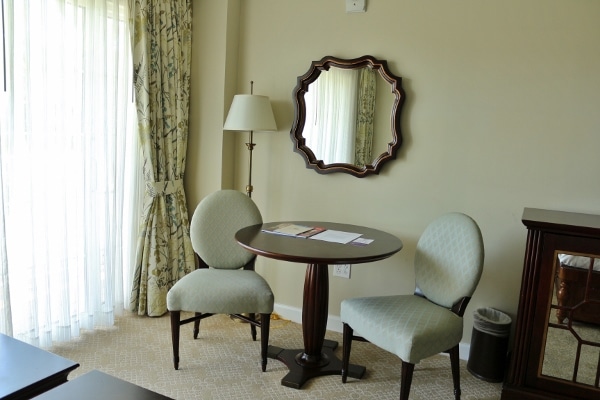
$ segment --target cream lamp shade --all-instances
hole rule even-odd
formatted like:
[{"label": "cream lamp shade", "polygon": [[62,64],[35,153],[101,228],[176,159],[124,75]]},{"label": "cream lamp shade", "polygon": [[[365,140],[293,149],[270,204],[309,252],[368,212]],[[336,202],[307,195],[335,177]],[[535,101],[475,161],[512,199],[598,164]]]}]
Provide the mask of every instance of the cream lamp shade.
[{"label": "cream lamp shade", "polygon": [[233,131],[249,131],[249,140],[246,144],[249,151],[248,183],[246,187],[247,194],[250,198],[253,190],[252,181],[252,154],[255,144],[253,141],[253,131],[276,131],[277,128],[269,98],[266,96],[249,94],[240,94],[234,96],[232,103],[223,128],[224,130]]},{"label": "cream lamp shade", "polygon": [[225,122],[223,129],[231,131],[276,131],[277,127],[269,98],[267,96],[246,94],[237,94],[234,98]]}]

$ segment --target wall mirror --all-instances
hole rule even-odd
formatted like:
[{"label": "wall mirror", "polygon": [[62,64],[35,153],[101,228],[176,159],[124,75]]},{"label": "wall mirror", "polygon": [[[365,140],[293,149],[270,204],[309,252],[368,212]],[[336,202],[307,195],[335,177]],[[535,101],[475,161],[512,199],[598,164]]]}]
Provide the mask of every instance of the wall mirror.
[{"label": "wall mirror", "polygon": [[385,60],[378,60],[371,56],[366,55],[355,59],[343,59],[327,56],[318,61],[313,61],[307,73],[297,78],[297,84],[293,92],[295,115],[290,134],[294,144],[294,150],[305,158],[307,168],[312,168],[322,174],[336,172],[342,172],[361,177],[379,173],[384,163],[396,158],[396,153],[402,143],[400,124],[400,113],[405,97],[400,78],[391,73]]}]

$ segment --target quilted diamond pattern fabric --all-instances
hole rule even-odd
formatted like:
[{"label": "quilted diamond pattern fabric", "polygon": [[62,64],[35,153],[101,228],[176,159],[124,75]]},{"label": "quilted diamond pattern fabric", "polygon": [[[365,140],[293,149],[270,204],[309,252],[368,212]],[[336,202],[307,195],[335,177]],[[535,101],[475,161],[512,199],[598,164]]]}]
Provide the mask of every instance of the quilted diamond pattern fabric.
[{"label": "quilted diamond pattern fabric", "polygon": [[173,286],[167,295],[167,306],[169,310],[182,310],[206,313],[223,314],[257,313],[268,314],[273,311],[274,297],[269,285],[260,275],[253,271],[243,270],[232,270],[198,269],[187,275]]},{"label": "quilted diamond pattern fabric", "polygon": [[222,190],[213,193],[203,199],[197,207],[191,220],[190,233],[193,248],[196,252],[210,268],[197,269],[179,280],[170,290],[167,295],[167,308],[172,311],[188,311],[219,314],[259,313],[268,314],[273,312],[274,296],[267,282],[256,271],[240,269],[252,259],[253,254],[241,247],[235,240],[234,235],[240,229],[246,226],[262,223],[262,217],[254,202],[248,197],[240,192],[232,190]]},{"label": "quilted diamond pattern fabric", "polygon": [[240,229],[247,226],[262,223],[262,217],[256,205],[249,197],[238,191],[232,190],[222,190],[213,193],[204,198],[199,204],[193,214],[190,226],[190,236],[194,250],[210,267],[222,269],[237,269],[249,262],[253,255],[238,244],[234,238],[235,233]]},{"label": "quilted diamond pattern fabric", "polygon": [[355,335],[361,336],[378,346],[397,355],[405,362],[416,364],[423,359],[453,348],[460,342],[463,332],[463,319],[449,309],[463,297],[471,297],[478,283],[482,272],[484,257],[483,239],[479,228],[473,219],[463,213],[448,213],[430,223],[420,238],[417,246],[414,263],[417,289],[425,296],[407,295],[356,298],[344,300],[341,304],[341,320],[354,330]]},{"label": "quilted diamond pattern fabric", "polygon": [[436,305],[421,297],[413,295],[403,295],[401,296],[385,296],[347,299],[341,303],[341,319],[354,329],[355,334],[363,337],[378,346],[397,355],[404,361],[415,364],[421,360],[447,350],[459,343],[463,333],[463,319],[447,309]]},{"label": "quilted diamond pattern fabric", "polygon": [[419,239],[414,260],[416,285],[429,300],[448,308],[461,298],[472,295],[480,279],[484,257],[484,249],[482,235],[475,221],[467,215],[460,213],[448,213],[430,223]]}]

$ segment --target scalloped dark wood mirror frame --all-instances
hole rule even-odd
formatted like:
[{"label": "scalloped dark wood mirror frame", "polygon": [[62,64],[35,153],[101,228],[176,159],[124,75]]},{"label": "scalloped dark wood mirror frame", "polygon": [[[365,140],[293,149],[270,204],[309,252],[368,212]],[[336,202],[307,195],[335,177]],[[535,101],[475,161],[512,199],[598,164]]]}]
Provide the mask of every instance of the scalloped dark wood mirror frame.
[{"label": "scalloped dark wood mirror frame", "polygon": [[[295,118],[290,133],[292,139],[294,143],[294,151],[302,155],[305,159],[307,168],[312,168],[321,174],[340,172],[347,173],[360,178],[373,174],[379,174],[384,163],[396,158],[396,154],[402,143],[400,124],[400,112],[405,99],[405,94],[401,84],[401,78],[391,73],[385,60],[380,60],[368,55],[353,59],[342,59],[327,55],[318,61],[313,61],[308,72],[297,79],[297,84],[293,92],[293,96],[295,108]],[[310,84],[316,81],[323,71],[328,71],[332,66],[344,69],[356,69],[368,67],[378,72],[380,77],[390,85],[394,99],[390,115],[390,138],[387,151],[375,157],[372,163],[364,166],[342,163],[325,164],[322,160],[317,159],[313,150],[306,145],[306,140],[303,134],[304,126],[306,122],[306,104],[304,96],[308,91]]]}]

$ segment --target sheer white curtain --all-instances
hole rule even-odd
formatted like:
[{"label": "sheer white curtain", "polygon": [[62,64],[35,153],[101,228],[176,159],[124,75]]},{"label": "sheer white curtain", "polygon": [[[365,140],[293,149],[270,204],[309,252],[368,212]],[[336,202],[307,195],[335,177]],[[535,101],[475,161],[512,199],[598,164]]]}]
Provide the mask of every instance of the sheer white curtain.
[{"label": "sheer white curtain", "polygon": [[123,310],[130,287],[130,268],[135,258],[132,253],[137,235],[138,214],[136,207],[140,198],[135,170],[137,157],[136,112],[132,96],[131,58],[127,0],[4,0],[4,43],[6,87],[0,96],[0,196],[0,330],[27,342],[43,347],[78,336],[80,330],[113,324],[115,314]]},{"label": "sheer white curtain", "polygon": [[304,95],[306,106],[306,120],[303,135],[306,139],[306,145],[313,150],[317,159],[322,160],[325,164],[340,163],[354,163],[357,109],[358,84],[359,70],[349,70],[333,67],[326,71],[322,71],[317,80],[310,85],[310,90]]}]

